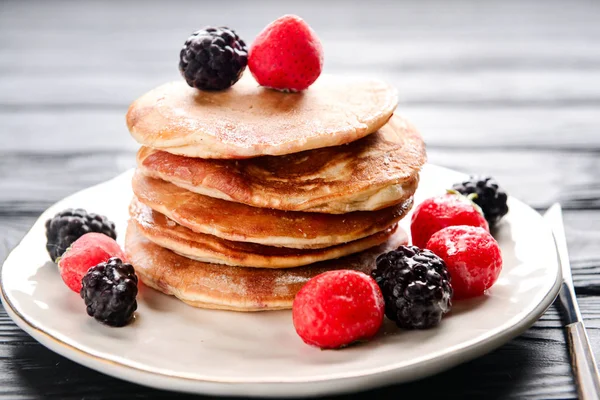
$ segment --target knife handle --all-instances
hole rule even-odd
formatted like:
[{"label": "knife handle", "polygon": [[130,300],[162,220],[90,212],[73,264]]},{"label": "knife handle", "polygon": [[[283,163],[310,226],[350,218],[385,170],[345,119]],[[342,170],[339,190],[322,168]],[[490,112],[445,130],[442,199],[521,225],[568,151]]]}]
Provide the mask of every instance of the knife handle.
[{"label": "knife handle", "polygon": [[566,326],[572,366],[574,371],[579,397],[582,400],[595,400],[600,399],[600,381],[599,374],[586,331],[583,322],[579,321]]}]

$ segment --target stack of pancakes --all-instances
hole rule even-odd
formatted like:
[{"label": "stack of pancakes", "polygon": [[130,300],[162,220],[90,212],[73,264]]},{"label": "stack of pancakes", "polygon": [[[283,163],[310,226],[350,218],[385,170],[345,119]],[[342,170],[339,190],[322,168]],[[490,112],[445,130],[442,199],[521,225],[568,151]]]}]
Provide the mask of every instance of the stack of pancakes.
[{"label": "stack of pancakes", "polygon": [[291,308],[294,296],[308,279],[328,270],[351,269],[370,272],[378,255],[405,242],[405,236],[396,226],[411,208],[420,170],[425,160],[425,145],[416,130],[405,120],[393,113],[397,103],[396,91],[381,81],[323,76],[309,89],[300,93],[284,93],[262,88],[247,74],[235,85],[226,91],[206,92],[189,87],[183,82],[168,83],[145,94],[131,105],[127,115],[127,123],[132,136],[143,145],[137,155],[137,169],[132,182],[134,195],[125,245],[128,258],[145,284],[197,307],[247,311]]}]

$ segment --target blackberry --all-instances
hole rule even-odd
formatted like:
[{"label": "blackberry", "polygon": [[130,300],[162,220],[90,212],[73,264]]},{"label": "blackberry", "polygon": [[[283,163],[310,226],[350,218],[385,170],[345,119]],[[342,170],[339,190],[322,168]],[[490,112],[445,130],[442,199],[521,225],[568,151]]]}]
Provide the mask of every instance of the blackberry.
[{"label": "blackberry", "polygon": [[204,90],[222,90],[231,86],[239,80],[248,62],[248,53],[246,44],[233,30],[226,27],[207,27],[193,33],[186,41],[180,52],[179,70],[189,86]]},{"label": "blackberry", "polygon": [[508,213],[507,196],[506,192],[500,187],[494,178],[482,176],[472,176],[467,180],[453,185],[452,189],[466,196],[473,194],[478,195],[472,199],[482,210],[487,221],[491,229],[500,221],[502,217]]},{"label": "blackberry", "polygon": [[136,296],[138,292],[138,279],[132,265],[125,263],[116,256],[105,262],[90,268],[82,280],[82,287],[80,293],[87,307],[87,314],[105,324],[117,327],[124,326],[132,320],[134,312],[137,308]]},{"label": "blackberry", "polygon": [[451,300],[453,293],[449,275],[444,261],[429,250],[422,250],[415,246],[400,246],[398,249],[379,256],[376,261],[376,269],[371,273],[382,291],[385,301],[385,314],[391,320],[395,321],[398,327],[409,329],[424,329],[432,327],[439,323],[443,315],[449,311],[452,305]]},{"label": "blackberry", "polygon": [[108,220],[105,216],[89,213],[83,209],[67,209],[55,215],[53,218],[46,221],[46,233],[47,241],[46,248],[53,262],[57,261],[71,245],[75,241],[86,233],[95,232],[104,234],[116,240],[117,235],[114,223]]}]

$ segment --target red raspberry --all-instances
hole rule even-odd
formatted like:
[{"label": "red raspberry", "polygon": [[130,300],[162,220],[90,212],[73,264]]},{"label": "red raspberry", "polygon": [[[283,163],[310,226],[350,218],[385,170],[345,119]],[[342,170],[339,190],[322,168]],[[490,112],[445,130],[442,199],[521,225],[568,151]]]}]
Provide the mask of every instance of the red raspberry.
[{"label": "red raspberry", "polygon": [[490,288],[496,281],[502,269],[502,258],[500,249],[496,241],[489,232],[482,228],[469,226],[451,226],[443,229],[434,234],[427,243],[427,248],[443,259],[451,276],[455,299],[463,299],[482,295],[486,289]]},{"label": "red raspberry", "polygon": [[448,226],[465,225],[482,227],[489,232],[488,223],[476,205],[468,198],[459,194],[449,194],[431,198],[424,201],[416,207],[413,213],[411,223],[411,233],[413,245],[421,248],[425,247],[430,237],[436,232]]},{"label": "red raspberry", "polygon": [[115,240],[101,233],[87,233],[79,238],[72,244],[58,261],[58,265],[61,276],[66,285],[72,290],[79,293],[81,289],[81,282],[84,276],[90,268],[107,261],[112,257],[117,257],[126,262],[125,255]]},{"label": "red raspberry", "polygon": [[299,91],[306,89],[318,78],[321,73],[323,64],[323,53],[322,46],[316,34],[303,19],[294,15],[286,15],[279,18],[270,24],[257,36],[249,50],[248,61],[248,66],[253,76],[260,85],[280,90]]},{"label": "red raspberry", "polygon": [[350,270],[337,270],[323,273],[315,277],[305,284],[296,297],[293,304],[293,322],[297,333],[306,343],[326,349],[343,347],[357,341],[370,339],[377,333],[382,324],[384,315],[384,300],[381,292],[376,282],[366,274]]}]

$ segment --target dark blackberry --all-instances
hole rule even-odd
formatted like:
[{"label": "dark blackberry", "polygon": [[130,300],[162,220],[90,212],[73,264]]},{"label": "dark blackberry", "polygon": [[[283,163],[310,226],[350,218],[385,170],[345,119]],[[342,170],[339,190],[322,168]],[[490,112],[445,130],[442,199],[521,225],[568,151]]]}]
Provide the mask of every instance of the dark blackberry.
[{"label": "dark blackberry", "polygon": [[467,180],[453,185],[452,189],[466,196],[473,194],[478,195],[472,199],[482,210],[487,221],[491,229],[500,221],[502,217],[508,213],[507,196],[506,192],[500,187],[494,178],[481,176],[472,176]]},{"label": "dark blackberry", "polygon": [[115,224],[102,215],[90,213],[83,209],[67,209],[55,215],[53,218],[46,221],[46,233],[47,241],[46,248],[52,260],[56,263],[58,258],[62,256],[67,249],[72,243],[85,234],[91,232],[95,232],[104,234],[116,240],[117,234],[115,228]]},{"label": "dark blackberry", "polygon": [[396,322],[397,326],[407,329],[424,329],[432,327],[439,323],[443,315],[449,311],[452,305],[451,300],[453,292],[448,272],[444,261],[429,250],[422,250],[415,246],[400,246],[398,249],[379,256],[376,261],[376,269],[371,273],[382,291],[385,301],[385,313],[388,318]]},{"label": "dark blackberry", "polygon": [[248,54],[245,42],[231,29],[224,27],[207,27],[193,33],[186,41],[180,52],[179,70],[189,85],[202,90],[222,90],[231,86],[239,80],[248,62]]},{"label": "dark blackberry", "polygon": [[138,279],[132,265],[125,263],[116,256],[105,262],[90,268],[82,280],[82,287],[80,293],[87,307],[87,314],[105,324],[117,327],[124,326],[132,320],[134,312],[137,308],[136,296],[138,292]]}]

